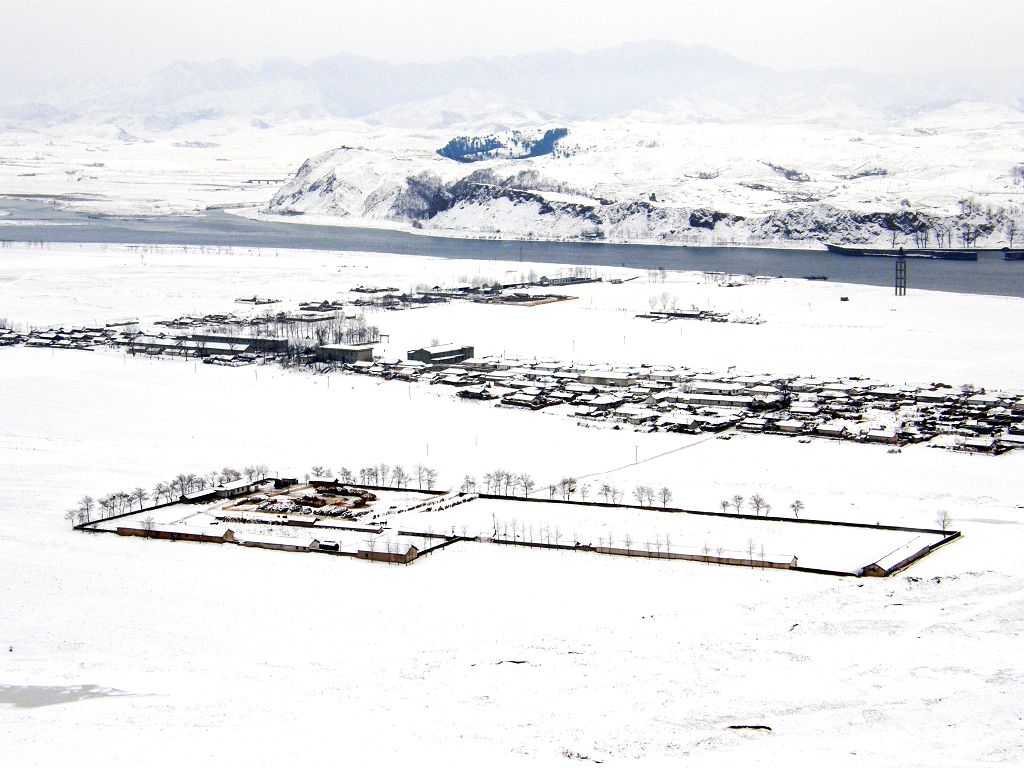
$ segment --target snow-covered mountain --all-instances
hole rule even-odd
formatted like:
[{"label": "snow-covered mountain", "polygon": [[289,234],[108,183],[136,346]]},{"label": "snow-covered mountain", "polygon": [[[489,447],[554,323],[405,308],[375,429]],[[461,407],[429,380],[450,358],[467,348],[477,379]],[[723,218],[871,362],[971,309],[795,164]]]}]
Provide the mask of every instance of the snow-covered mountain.
[{"label": "snow-covered mountain", "polygon": [[0,114],[10,119],[46,121],[84,117],[96,121],[134,121],[152,128],[172,128],[190,121],[237,115],[267,118],[372,117],[391,125],[390,118],[412,107],[424,125],[452,124],[454,117],[466,117],[464,107],[450,108],[472,93],[490,105],[489,113],[539,113],[558,120],[602,119],[638,111],[717,118],[811,115],[851,109],[881,114],[906,114],[968,100],[1021,106],[1024,93],[1022,72],[983,73],[953,72],[924,76],[873,75],[844,70],[782,72],[743,61],[706,46],[689,46],[653,41],[584,53],[562,51],[433,63],[393,65],[353,56],[335,56],[304,64],[279,59],[250,64],[231,61],[179,62],[127,84],[100,83],[90,87],[69,87],[19,103],[10,100]]},{"label": "snow-covered mountain", "polygon": [[[664,123],[648,115],[619,120],[572,123],[552,154],[510,153],[493,134],[475,137],[394,132],[364,147],[344,146],[309,159],[270,201],[264,212],[389,221],[442,232],[481,236],[709,244],[809,243],[833,240],[894,245],[981,244],[1002,245],[1020,219],[1021,174],[1014,171],[1024,153],[1024,112],[996,104],[965,103],[899,120],[849,120]],[[467,165],[464,156],[443,151],[455,146],[476,161]],[[534,136],[552,126],[537,126]],[[494,145],[495,152],[475,151]]]}]

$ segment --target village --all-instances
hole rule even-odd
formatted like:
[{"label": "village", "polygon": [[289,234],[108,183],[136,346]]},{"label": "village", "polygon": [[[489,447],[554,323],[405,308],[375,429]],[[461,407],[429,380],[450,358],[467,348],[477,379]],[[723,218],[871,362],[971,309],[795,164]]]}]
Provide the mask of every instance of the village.
[{"label": "village", "polygon": [[335,477],[273,478],[256,471],[233,481],[223,477],[216,485],[203,484],[168,501],[144,507],[149,494],[137,493],[138,509],[105,505],[98,517],[79,513],[75,527],[80,531],[174,541],[226,544],[268,550],[325,554],[393,564],[406,564],[455,544],[490,544],[618,556],[664,559],[711,565],[783,570],[833,576],[886,577],[898,572],[961,535],[942,522],[942,528],[917,528],[773,516],[741,513],[739,503],[734,513],[690,510],[608,502],[530,497],[528,486],[522,496],[471,490],[437,491],[430,489],[437,474],[420,471],[414,489],[402,484],[415,478],[395,474],[390,486],[354,484]]},{"label": "village", "polygon": [[[585,426],[653,432],[707,433],[728,439],[731,432],[876,443],[897,452],[904,444],[919,443],[960,451],[997,455],[1024,445],[1024,393],[990,390],[978,385],[941,383],[897,385],[855,376],[829,378],[693,368],[682,365],[612,365],[608,363],[479,353],[468,343],[432,343],[397,356],[388,347],[389,336],[368,322],[366,313],[386,308],[410,308],[420,302],[452,301],[459,297],[482,302],[504,301],[529,307],[567,298],[534,293],[505,293],[480,284],[453,292],[424,287],[420,294],[396,296],[395,288],[352,288],[355,300],[311,300],[274,312],[256,309],[277,300],[254,297],[237,300],[253,307],[252,312],[217,313],[154,321],[148,329],[133,320],[76,328],[0,329],[0,344],[56,350],[118,349],[131,356],[190,358],[214,365],[233,366],[274,364],[311,370],[314,374],[353,373],[402,382],[438,385],[462,400],[561,415]],[[659,323],[682,319],[724,322],[722,314],[706,310],[679,310],[662,296],[662,307],[635,315]],[[543,277],[529,285],[564,285],[602,280],[586,272],[551,279]]]}]

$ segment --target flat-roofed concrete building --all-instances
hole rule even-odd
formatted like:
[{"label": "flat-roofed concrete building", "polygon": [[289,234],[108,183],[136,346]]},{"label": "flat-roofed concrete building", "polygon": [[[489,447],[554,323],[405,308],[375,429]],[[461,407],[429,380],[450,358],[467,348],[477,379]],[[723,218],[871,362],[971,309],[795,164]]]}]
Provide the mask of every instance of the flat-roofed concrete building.
[{"label": "flat-roofed concrete building", "polygon": [[193,333],[189,337],[198,342],[214,342],[230,344],[245,345],[249,347],[251,351],[282,354],[287,352],[288,346],[288,338],[280,337],[258,336],[245,336],[233,334],[207,333]]},{"label": "flat-roofed concrete building", "polygon": [[407,351],[407,359],[416,360],[431,365],[450,365],[466,361],[474,357],[474,348],[471,346],[450,344],[433,346]]},{"label": "flat-roofed concrete building", "polygon": [[328,362],[337,362],[345,364],[352,364],[358,362],[372,362],[374,344],[327,344],[320,347],[324,360]]}]

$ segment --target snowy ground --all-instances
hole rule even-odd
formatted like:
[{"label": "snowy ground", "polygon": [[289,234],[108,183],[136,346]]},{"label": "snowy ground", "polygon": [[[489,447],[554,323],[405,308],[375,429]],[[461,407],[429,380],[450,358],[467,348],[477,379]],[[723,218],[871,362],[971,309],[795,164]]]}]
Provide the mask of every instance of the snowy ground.
[{"label": "snowy ground", "polygon": [[[222,764],[228,748],[234,761],[270,766],[300,757],[467,762],[562,761],[564,751],[607,762],[684,756],[701,765],[1016,765],[1021,761],[1024,673],[1017,648],[1024,621],[1020,482],[1024,454],[973,456],[911,445],[898,455],[870,445],[757,436],[714,438],[581,428],[571,419],[460,402],[435,389],[355,376],[317,376],[270,367],[224,368],[177,360],[136,360],[114,353],[0,348],[0,593],[0,720],[6,763],[48,766],[72,753],[80,764]],[[630,489],[635,483],[670,486],[677,506],[714,510],[723,497],[761,493],[779,510],[800,497],[808,516],[933,527],[937,509],[947,509],[964,536],[892,580],[858,580],[480,545],[457,545],[407,568],[324,557],[70,532],[63,513],[83,495],[156,484],[178,473],[263,462],[278,474],[302,474],[315,464],[353,468],[381,462],[436,466],[443,486],[498,468],[531,473],[540,486],[569,474]],[[371,317],[390,336],[389,355],[438,339],[474,343],[481,354],[507,352],[769,371],[874,376],[894,383],[941,380],[1020,388],[1021,300],[917,292],[897,302],[886,289],[778,280],[727,290],[680,272],[665,283],[577,286],[580,300],[531,308],[457,304]],[[0,314],[20,323],[60,324],[234,309],[233,298],[256,293],[290,300],[339,297],[359,282],[444,280],[530,266],[346,254],[14,246],[0,250]],[[688,304],[762,315],[765,325],[655,325],[631,318],[664,289]],[[772,733],[728,731],[731,724],[769,724]]]}]

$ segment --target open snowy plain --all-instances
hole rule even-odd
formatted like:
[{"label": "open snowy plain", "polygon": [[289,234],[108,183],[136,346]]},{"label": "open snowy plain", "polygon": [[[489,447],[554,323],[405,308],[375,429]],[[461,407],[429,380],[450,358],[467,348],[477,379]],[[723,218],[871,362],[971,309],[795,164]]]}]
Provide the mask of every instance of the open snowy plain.
[{"label": "open snowy plain", "polygon": [[[733,439],[580,427],[573,418],[459,401],[435,387],[259,366],[227,368],[171,359],[133,359],[112,351],[56,351],[0,348],[0,642],[0,720],[5,764],[50,765],[74,755],[78,764],[278,765],[303,761],[506,763],[688,758],[694,765],[1018,765],[1023,754],[1024,674],[1017,645],[1024,626],[1020,450],[995,458],[910,445],[895,455],[882,446],[737,435]],[[800,497],[811,517],[932,527],[941,509],[965,535],[892,579],[854,579],[460,544],[403,568],[352,560],[71,532],[63,515],[82,495],[152,485],[176,474],[258,462],[282,474],[302,474],[317,465],[430,464],[446,487],[496,468],[532,473],[539,487],[569,474],[630,489],[637,482],[672,488],[676,506],[712,510],[723,497],[761,493],[780,511]],[[914,291],[899,300],[884,288],[772,279],[726,289],[698,273],[669,273],[665,282],[650,283],[646,273],[608,269],[604,275],[638,280],[559,288],[577,299],[534,307],[453,304],[367,316],[391,338],[379,354],[397,357],[434,339],[475,345],[477,353],[570,360],[828,376],[860,375],[895,384],[938,381],[1016,390],[1024,378],[1024,303],[1018,299]],[[238,310],[234,298],[259,294],[290,301],[343,298],[358,284],[417,285],[553,271],[550,265],[293,251],[11,245],[0,250],[0,314],[16,325],[68,325]],[[663,292],[700,307],[763,318],[763,325],[692,323],[657,325],[632,317]],[[773,731],[728,730],[729,725],[768,725]]]}]

